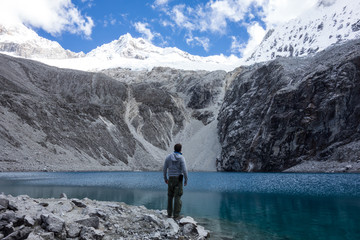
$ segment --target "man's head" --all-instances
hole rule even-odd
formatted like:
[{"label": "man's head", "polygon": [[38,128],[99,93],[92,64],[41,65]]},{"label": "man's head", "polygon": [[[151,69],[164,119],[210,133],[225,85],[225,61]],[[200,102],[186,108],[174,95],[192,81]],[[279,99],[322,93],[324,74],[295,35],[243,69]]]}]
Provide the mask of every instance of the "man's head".
[{"label": "man's head", "polygon": [[175,144],[174,149],[175,152],[181,152],[182,148],[182,145],[178,143],[179,144]]}]

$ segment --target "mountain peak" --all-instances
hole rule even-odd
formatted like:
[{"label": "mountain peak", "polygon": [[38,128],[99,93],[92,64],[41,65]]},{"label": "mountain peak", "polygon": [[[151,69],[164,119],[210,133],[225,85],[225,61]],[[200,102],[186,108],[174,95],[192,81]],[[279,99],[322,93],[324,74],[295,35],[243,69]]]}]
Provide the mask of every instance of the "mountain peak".
[{"label": "mountain peak", "polygon": [[315,8],[309,10],[299,17],[268,31],[260,45],[255,50],[251,56],[246,61],[249,63],[271,60],[280,57],[303,57],[317,53],[334,44],[341,44],[349,40],[360,38],[360,1],[346,0],[320,0]]},{"label": "mountain peak", "polygon": [[0,52],[10,54],[27,58],[38,58],[59,59],[63,59],[83,56],[83,53],[75,53],[64,49],[58,42],[49,40],[45,38],[39,36],[36,32],[31,29],[20,23],[14,24],[0,22]]},{"label": "mountain peak", "polygon": [[155,46],[142,38],[133,38],[129,32],[119,37],[119,39],[113,41],[107,44],[98,47],[87,54],[87,56],[92,57],[96,57],[108,59],[113,59],[118,57],[122,57],[140,59],[145,59],[149,57],[149,53],[156,51],[158,52],[161,48]]}]

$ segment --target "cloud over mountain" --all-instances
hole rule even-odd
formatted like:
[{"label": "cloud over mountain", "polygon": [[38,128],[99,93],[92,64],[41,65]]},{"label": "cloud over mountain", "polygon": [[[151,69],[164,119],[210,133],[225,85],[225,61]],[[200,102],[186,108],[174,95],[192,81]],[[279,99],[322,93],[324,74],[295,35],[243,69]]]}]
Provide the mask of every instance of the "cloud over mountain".
[{"label": "cloud over mountain", "polygon": [[65,32],[69,32],[72,34],[78,34],[87,38],[91,37],[93,26],[94,28],[94,20],[89,16],[83,15],[79,9],[69,0],[59,0],[55,1],[41,0],[34,0],[30,1],[22,0],[13,0],[11,1],[2,1],[0,9],[0,22],[6,22],[9,24],[15,24],[22,23],[36,28],[40,28],[53,35],[60,35]]}]

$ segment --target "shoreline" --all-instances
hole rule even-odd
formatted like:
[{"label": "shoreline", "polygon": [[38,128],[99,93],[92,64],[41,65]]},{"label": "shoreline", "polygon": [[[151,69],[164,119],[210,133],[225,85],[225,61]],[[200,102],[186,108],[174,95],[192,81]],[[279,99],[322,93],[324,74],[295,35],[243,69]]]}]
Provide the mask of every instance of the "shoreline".
[{"label": "shoreline", "polygon": [[61,194],[60,198],[32,198],[26,195],[13,196],[0,193],[0,239],[31,239],[35,240],[48,239],[84,239],[88,240],[95,239],[102,239],[106,240],[115,239],[206,239],[210,238],[210,232],[203,227],[197,224],[193,218],[189,217],[184,217],[180,219],[167,218],[165,209],[161,211],[148,209],[143,206],[134,206],[119,202],[111,202],[92,200],[87,198],[81,199],[68,199],[66,194]]}]

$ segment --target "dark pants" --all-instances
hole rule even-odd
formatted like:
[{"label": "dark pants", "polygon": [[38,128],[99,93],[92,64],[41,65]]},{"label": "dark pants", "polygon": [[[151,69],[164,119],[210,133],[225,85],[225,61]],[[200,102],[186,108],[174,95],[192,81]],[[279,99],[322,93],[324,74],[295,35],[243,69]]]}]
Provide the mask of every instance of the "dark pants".
[{"label": "dark pants", "polygon": [[[183,193],[183,188],[182,179],[180,182],[179,177],[169,177],[168,186],[168,206],[167,210],[168,216],[172,216],[175,218],[179,216],[180,214],[182,204],[181,199],[181,197]],[[174,210],[173,207],[173,199],[174,201]]]}]

